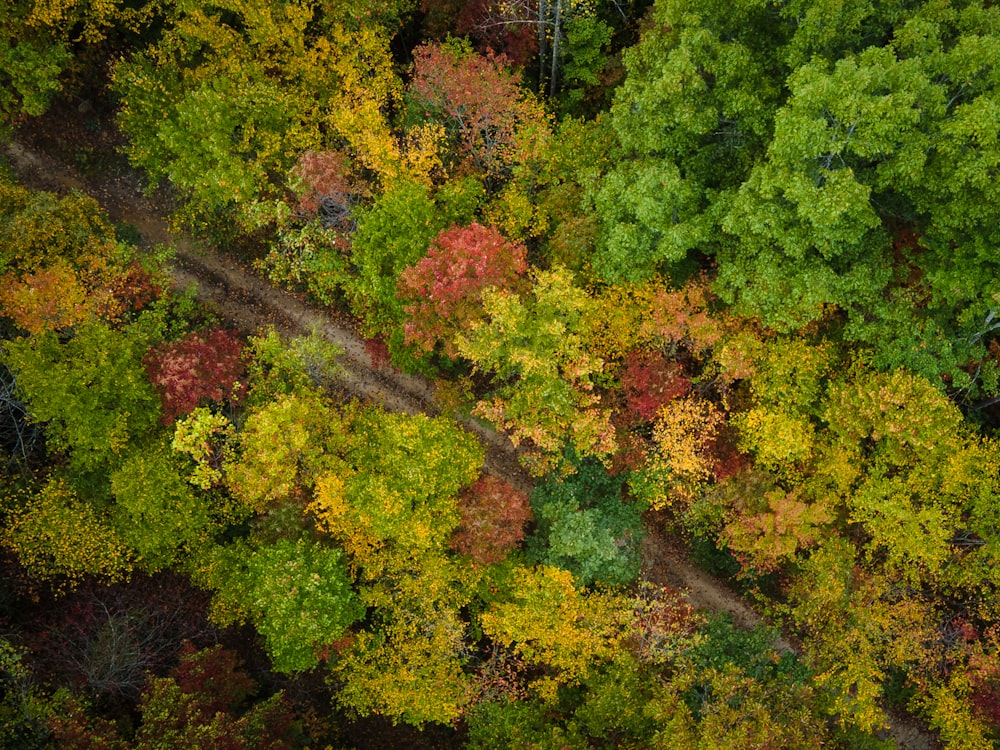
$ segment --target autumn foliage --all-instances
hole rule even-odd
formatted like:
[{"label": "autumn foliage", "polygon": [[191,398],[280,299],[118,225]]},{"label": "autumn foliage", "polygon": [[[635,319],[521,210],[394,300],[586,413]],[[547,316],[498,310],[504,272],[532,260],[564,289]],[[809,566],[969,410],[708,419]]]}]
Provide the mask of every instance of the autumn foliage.
[{"label": "autumn foliage", "polygon": [[455,226],[444,230],[434,239],[426,256],[401,274],[400,296],[414,301],[404,308],[410,320],[403,326],[407,342],[416,344],[426,351],[432,350],[437,342],[441,342],[445,353],[453,357],[458,355],[452,339],[455,333],[468,329],[474,321],[483,319],[482,290],[488,287],[506,288],[527,269],[525,245],[506,239],[497,229],[474,223],[466,227]]},{"label": "autumn foliage", "polygon": [[477,172],[489,177],[504,177],[548,122],[542,106],[522,92],[518,75],[507,68],[507,59],[489,52],[481,57],[459,43],[422,45],[414,50],[413,78],[408,89],[415,115],[442,124],[452,144],[455,164],[459,172]]},{"label": "autumn foliage", "polygon": [[680,364],[670,361],[659,352],[648,352],[638,351],[632,353],[627,360],[621,379],[629,410],[643,420],[651,421],[655,418],[659,409],[672,399],[686,395],[691,390],[691,383]]},{"label": "autumn foliage", "polygon": [[179,340],[155,348],[148,353],[144,361],[148,376],[161,398],[164,424],[172,424],[177,418],[193,411],[197,406],[206,402],[220,402],[227,399],[238,400],[244,388],[239,381],[245,370],[241,356],[243,344],[235,333],[216,328],[207,335],[192,333]]},{"label": "autumn foliage", "polygon": [[69,329],[93,317],[109,321],[119,320],[127,313],[140,310],[162,295],[163,284],[137,262],[118,256],[115,244],[93,242],[89,252],[81,254],[73,265],[62,258],[21,275],[8,273],[0,277],[0,313],[10,317],[21,327],[33,335],[48,330],[59,331]]},{"label": "autumn foliage", "polygon": [[462,493],[459,505],[461,521],[452,538],[451,545],[459,551],[470,555],[479,564],[486,565],[498,562],[524,538],[526,524],[531,520],[532,515],[527,494],[518,490],[505,480],[488,475],[481,478]]},{"label": "autumn foliage", "polygon": [[297,185],[299,198],[297,206],[299,212],[308,216],[318,216],[325,227],[343,228],[349,226],[351,221],[351,206],[355,198],[354,190],[347,176],[348,168],[347,160],[342,153],[333,151],[307,151],[300,158],[299,162],[293,169],[291,175]]}]

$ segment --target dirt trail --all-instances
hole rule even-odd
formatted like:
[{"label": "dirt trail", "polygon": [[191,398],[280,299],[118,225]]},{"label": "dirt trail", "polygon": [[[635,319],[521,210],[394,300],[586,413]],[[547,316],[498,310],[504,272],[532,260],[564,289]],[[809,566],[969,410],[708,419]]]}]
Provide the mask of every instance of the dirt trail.
[{"label": "dirt trail", "polygon": [[[197,245],[188,238],[172,233],[162,211],[142,192],[139,180],[131,176],[119,176],[101,180],[87,180],[72,168],[15,141],[7,145],[6,154],[22,183],[33,188],[58,192],[80,190],[95,198],[115,221],[135,226],[147,246],[168,245],[175,249],[176,260],[171,270],[177,289],[196,284],[198,299],[211,305],[223,319],[251,334],[269,325],[284,335],[302,335],[314,330],[345,352],[339,359],[341,385],[353,395],[381,403],[391,411],[438,414],[432,382],[374,364],[361,338],[343,321],[304,301],[301,295],[276,288],[230,258]],[[737,625],[748,629],[762,621],[760,615],[724,583],[690,563],[675,542],[652,528],[643,544],[643,573],[646,580],[685,591],[689,602],[698,609],[729,613]],[[516,450],[507,438],[470,419],[463,419],[460,424],[482,441],[487,451],[487,470],[528,491],[532,482],[518,462]],[[906,718],[894,718],[890,733],[902,750],[934,750],[939,746],[928,733]],[[779,637],[774,646],[781,651],[796,651],[788,641]]]}]

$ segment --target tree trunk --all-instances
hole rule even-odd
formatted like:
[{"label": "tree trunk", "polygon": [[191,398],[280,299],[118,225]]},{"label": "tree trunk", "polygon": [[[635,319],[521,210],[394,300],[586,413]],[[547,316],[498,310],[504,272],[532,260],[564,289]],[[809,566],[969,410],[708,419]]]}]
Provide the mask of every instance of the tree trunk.
[{"label": "tree trunk", "polygon": [[548,19],[549,9],[548,0],[538,0],[538,47],[539,69],[538,91],[540,95],[544,93],[545,89],[546,57],[548,46]]},{"label": "tree trunk", "polygon": [[554,97],[556,93],[558,84],[557,74],[558,72],[558,63],[559,47],[561,32],[561,16],[563,0],[555,0],[555,16],[553,26],[553,36],[552,51],[551,70],[549,84],[549,98]]}]

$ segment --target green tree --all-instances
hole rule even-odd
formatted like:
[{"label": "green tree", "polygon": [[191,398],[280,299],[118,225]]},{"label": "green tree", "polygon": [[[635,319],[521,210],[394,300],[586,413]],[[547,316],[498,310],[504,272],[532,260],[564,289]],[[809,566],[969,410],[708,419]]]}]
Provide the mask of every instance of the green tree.
[{"label": "green tree", "polygon": [[996,364],[987,353],[995,313],[994,225],[986,217],[996,201],[997,142],[980,129],[996,107],[994,66],[998,44],[998,11],[975,0],[953,7],[930,1],[905,8],[888,3],[793,2],[774,10],[751,2],[719,7],[714,0],[662,0],[653,9],[654,23],[626,58],[628,74],[611,111],[623,158],[605,174],[592,196],[605,231],[594,258],[594,269],[607,280],[648,278],[655,270],[677,271],[677,264],[702,254],[711,256],[718,270],[716,287],[726,303],[776,329],[790,332],[815,321],[843,323],[844,338],[869,345],[880,368],[905,366],[960,391],[991,394],[997,387]]},{"label": "green tree", "polygon": [[109,477],[115,504],[111,514],[113,524],[122,539],[134,552],[137,565],[150,572],[166,569],[208,541],[212,532],[218,528],[218,521],[212,517],[212,509],[204,496],[199,496],[184,479],[181,469],[168,447],[163,443],[145,447],[129,456]]},{"label": "green tree", "polygon": [[538,563],[564,568],[572,572],[579,586],[589,586],[596,583],[622,585],[630,583],[638,576],[640,560],[639,550],[645,533],[641,517],[642,510],[637,504],[628,502],[623,498],[624,480],[620,477],[610,477],[598,461],[590,459],[576,463],[576,472],[566,477],[550,477],[533,490],[531,503],[536,522],[536,532],[527,542],[528,554]]},{"label": "green tree", "polygon": [[681,262],[693,249],[704,251],[714,245],[727,203],[767,144],[781,93],[783,66],[778,48],[789,28],[759,3],[723,3],[712,0],[656,2],[651,25],[638,45],[625,53],[627,78],[617,92],[610,114],[622,156],[602,180],[593,199],[605,229],[594,260],[595,270],[608,281],[648,279],[660,265]]},{"label": "green tree", "polygon": [[352,587],[343,551],[303,537],[297,540],[283,539],[270,543],[257,539],[218,549],[206,557],[196,579],[215,590],[212,608],[213,618],[223,624],[250,621],[261,635],[275,670],[286,674],[310,670],[327,657],[331,646],[345,635],[345,630],[365,613]]},{"label": "green tree", "polygon": [[145,374],[141,361],[150,343],[147,333],[139,325],[120,330],[93,320],[77,328],[67,341],[49,331],[32,338],[5,342],[2,352],[5,364],[16,374],[18,386],[33,419],[46,423],[46,435],[49,446],[68,455],[70,469],[80,472],[99,472],[115,466],[133,448],[154,430],[160,416],[158,399]]}]

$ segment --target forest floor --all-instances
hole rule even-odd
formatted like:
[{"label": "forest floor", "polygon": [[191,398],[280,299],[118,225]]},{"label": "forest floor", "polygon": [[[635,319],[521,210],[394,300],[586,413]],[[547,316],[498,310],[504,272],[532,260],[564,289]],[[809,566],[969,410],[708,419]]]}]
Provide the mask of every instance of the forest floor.
[{"label": "forest floor", "polygon": [[[283,336],[299,336],[315,332],[344,351],[338,359],[341,386],[352,396],[382,404],[389,410],[410,413],[440,414],[432,381],[404,374],[374,361],[348,316],[308,303],[303,295],[276,287],[231,256],[174,231],[169,221],[170,199],[162,190],[147,196],[145,180],[116,151],[118,137],[110,128],[85,125],[95,122],[70,110],[55,113],[31,128],[23,127],[6,147],[6,158],[23,184],[34,189],[61,192],[79,190],[96,199],[116,224],[130,226],[140,235],[142,247],[170,246],[174,250],[173,277],[177,289],[196,285],[198,299],[209,306],[225,322],[253,335],[271,326]],[[711,613],[728,613],[737,625],[750,630],[763,619],[735,590],[690,562],[684,542],[651,524],[643,545],[643,576],[649,582],[681,590],[694,608]],[[525,490],[531,489],[531,479],[518,462],[517,451],[507,438],[472,419],[457,417],[464,427],[479,438],[487,450],[486,470]],[[940,746],[924,728],[904,714],[893,714],[888,734],[902,750],[934,750]],[[774,644],[779,651],[798,651],[789,640],[779,637]]]}]

